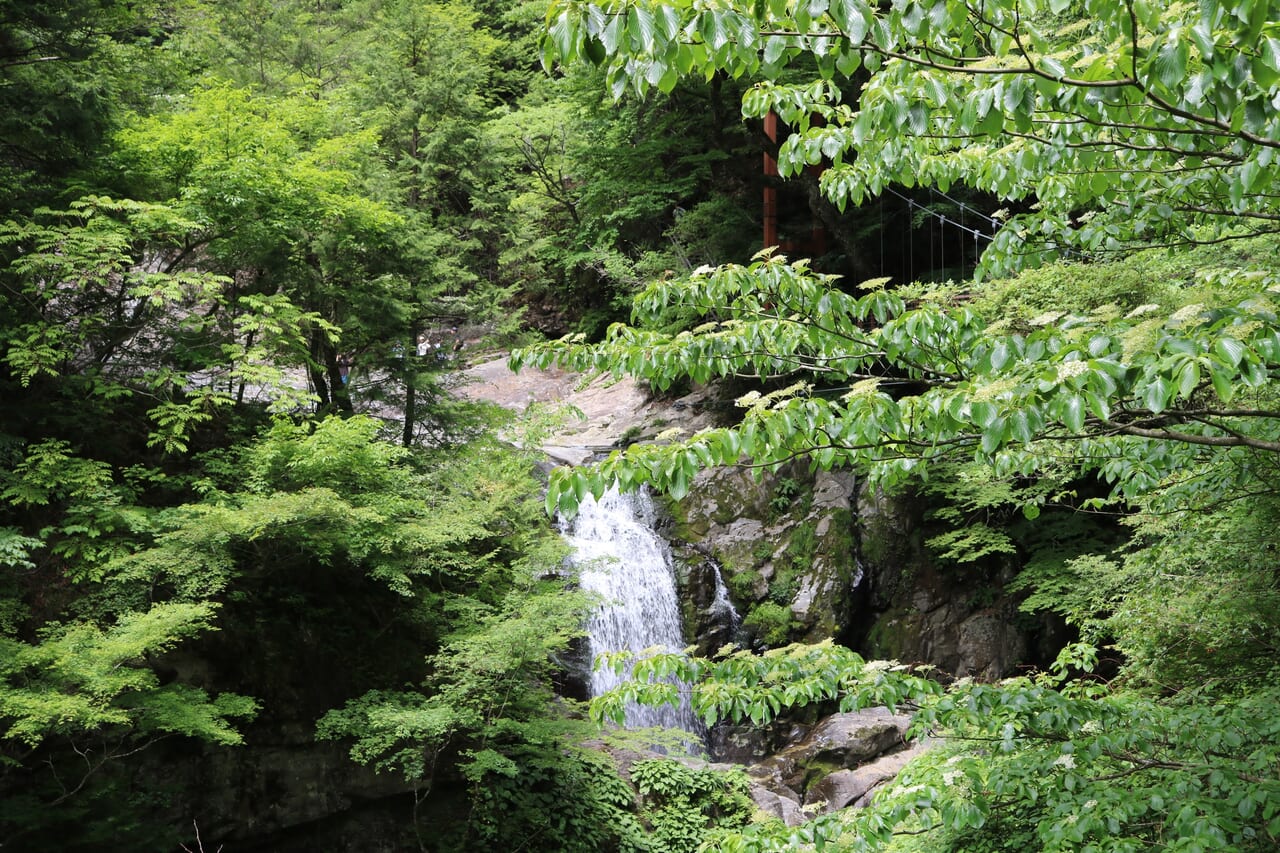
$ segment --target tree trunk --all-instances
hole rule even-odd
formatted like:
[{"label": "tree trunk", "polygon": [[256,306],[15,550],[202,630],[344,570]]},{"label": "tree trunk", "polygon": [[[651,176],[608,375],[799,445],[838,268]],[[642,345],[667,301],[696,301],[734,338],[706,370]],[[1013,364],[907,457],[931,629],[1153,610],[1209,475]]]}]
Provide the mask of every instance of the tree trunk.
[{"label": "tree trunk", "polygon": [[415,322],[411,327],[409,343],[403,354],[400,365],[403,372],[405,391],[404,424],[402,439],[403,446],[407,448],[412,446],[413,442],[416,422],[417,358],[417,346],[419,334],[419,325]]}]

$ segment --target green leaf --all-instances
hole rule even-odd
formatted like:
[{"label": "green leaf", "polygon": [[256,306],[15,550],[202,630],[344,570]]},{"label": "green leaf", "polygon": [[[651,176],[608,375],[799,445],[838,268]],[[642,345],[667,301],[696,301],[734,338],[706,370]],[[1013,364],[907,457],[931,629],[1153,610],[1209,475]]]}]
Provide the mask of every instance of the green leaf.
[{"label": "green leaf", "polygon": [[996,341],[991,351],[990,360],[991,368],[995,371],[1000,371],[1009,361],[1011,353],[1007,340],[1002,338]]},{"label": "green leaf", "polygon": [[1246,348],[1243,343],[1231,337],[1217,338],[1213,345],[1214,351],[1233,367],[1238,366],[1245,355]]},{"label": "green leaf", "polygon": [[1234,374],[1228,370],[1220,369],[1215,365],[1210,371],[1210,378],[1216,394],[1224,402],[1230,402],[1235,396],[1236,389],[1233,383]]},{"label": "green leaf", "polygon": [[1200,382],[1200,368],[1198,362],[1193,359],[1188,359],[1178,373],[1178,395],[1184,398],[1189,398]]},{"label": "green leaf", "polygon": [[996,418],[984,428],[981,439],[982,450],[987,453],[993,453],[1003,444],[1008,431],[1008,426],[1005,418]]},{"label": "green leaf", "polygon": [[655,44],[656,24],[652,10],[643,5],[632,5],[628,12],[628,32],[632,39],[632,43],[638,50],[649,53],[653,53]]},{"label": "green leaf", "polygon": [[1157,414],[1165,410],[1168,406],[1172,393],[1172,389],[1164,377],[1157,377],[1149,383],[1143,391],[1142,401],[1148,410]]},{"label": "green leaf", "polygon": [[996,136],[1002,133],[1004,129],[1004,116],[998,108],[992,108],[982,117],[975,128],[975,135]]},{"label": "green leaf", "polygon": [[1153,62],[1153,69],[1157,79],[1167,87],[1172,89],[1183,80],[1186,74],[1189,51],[1188,43],[1181,38],[1174,37],[1165,43],[1158,51]]},{"label": "green leaf", "polygon": [[786,40],[783,36],[771,35],[766,38],[764,54],[764,62],[771,65],[777,62],[782,55],[786,45]]},{"label": "green leaf", "polygon": [[702,35],[704,41],[713,51],[718,50],[729,41],[729,33],[724,21],[725,13],[717,10],[711,10],[702,13],[699,23],[699,31]]},{"label": "green leaf", "polygon": [[624,29],[624,16],[615,14],[611,17],[601,33],[600,40],[604,48],[608,54],[614,54],[618,49]]},{"label": "green leaf", "polygon": [[1085,402],[1081,395],[1075,394],[1067,397],[1063,403],[1062,410],[1062,421],[1069,431],[1078,435],[1084,431],[1085,409]]},{"label": "green leaf", "polygon": [[679,14],[673,6],[664,4],[658,7],[657,24],[664,41],[669,42],[676,39],[680,31],[680,21]]}]

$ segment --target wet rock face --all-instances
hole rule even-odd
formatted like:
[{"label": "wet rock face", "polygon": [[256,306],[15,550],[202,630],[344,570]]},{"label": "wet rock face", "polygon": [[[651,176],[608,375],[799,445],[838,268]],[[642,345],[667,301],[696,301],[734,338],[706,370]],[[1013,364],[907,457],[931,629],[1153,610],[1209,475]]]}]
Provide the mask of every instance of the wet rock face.
[{"label": "wet rock face", "polygon": [[987,574],[940,569],[925,547],[925,505],[908,495],[889,498],[864,487],[856,498],[859,537],[866,576],[867,612],[851,634],[851,643],[868,657],[932,664],[948,674],[992,680],[1007,676],[1028,658],[1028,634],[1018,616],[1017,602],[1002,591],[1015,569],[1010,565]]},{"label": "wet rock face", "polygon": [[707,558],[691,562],[682,559],[676,561],[677,584],[682,591],[682,621],[686,635],[691,638],[696,654],[706,657],[715,655],[724,646],[740,641],[738,633],[740,620],[735,613],[726,610],[719,596],[718,568],[713,559]]},{"label": "wet rock face", "polygon": [[[348,745],[314,741],[314,726],[296,723],[249,732],[252,744],[230,750],[177,740],[161,743],[131,759],[130,782],[145,790],[165,793],[156,799],[152,818],[166,821],[187,836],[199,831],[205,850],[232,849],[246,853],[301,853],[318,850],[388,853],[409,849],[413,842],[411,819],[414,809],[413,787],[401,774],[376,772],[351,760]],[[447,792],[440,795],[455,808],[461,808]],[[187,850],[199,849],[193,838],[186,838]]]},{"label": "wet rock face", "polygon": [[718,469],[700,472],[687,497],[671,509],[676,519],[673,531],[677,554],[690,567],[713,561],[719,567],[735,606],[744,619],[741,641],[751,645],[775,647],[794,641],[816,642],[843,634],[854,615],[859,573],[853,525],[854,478],[848,473],[821,472],[814,476],[798,465],[759,478],[742,469]]},{"label": "wet rock face", "polygon": [[720,723],[709,732],[708,743],[709,753],[715,760],[743,765],[757,764],[792,745],[803,740],[813,728],[813,724],[794,720],[783,719],[761,726]]},{"label": "wet rock face", "polygon": [[1027,639],[1025,633],[1016,627],[1013,602],[1006,600],[1001,606],[984,609],[966,618],[957,629],[957,651],[960,656],[955,672],[993,680],[1008,674],[1027,658]]},{"label": "wet rock face", "polygon": [[[808,472],[796,465],[759,478],[740,468],[700,472],[687,498],[671,507],[674,520],[669,532],[681,569],[686,598],[686,621],[699,653],[707,654],[729,641],[758,648],[835,638],[870,657],[929,663],[953,675],[995,679],[1008,675],[1028,658],[1028,633],[1013,599],[1003,593],[1003,585],[1012,575],[1012,565],[987,573],[940,568],[926,548],[925,504],[909,495],[887,497],[858,484],[849,472]],[[719,568],[743,622],[741,631],[731,635],[708,615],[713,565]]]}]

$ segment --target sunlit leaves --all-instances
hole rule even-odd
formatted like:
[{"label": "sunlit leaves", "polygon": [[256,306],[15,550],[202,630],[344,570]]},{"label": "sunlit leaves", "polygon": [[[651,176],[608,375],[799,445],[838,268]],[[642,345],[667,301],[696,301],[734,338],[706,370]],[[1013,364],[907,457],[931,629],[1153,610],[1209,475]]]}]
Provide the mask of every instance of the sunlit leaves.
[{"label": "sunlit leaves", "polygon": [[652,704],[670,701],[674,686],[665,679],[692,685],[692,709],[708,726],[721,719],[762,725],[778,716],[784,709],[795,709],[819,702],[834,701],[845,711],[875,706],[914,707],[940,691],[937,685],[908,668],[878,662],[870,665],[850,650],[829,642],[813,646],[790,646],[757,655],[742,650],[710,661],[673,653],[642,654],[618,653],[606,657],[602,664],[620,670],[632,666],[630,680],[592,702],[592,717],[598,721],[620,720],[628,701]]},{"label": "sunlit leaves", "polygon": [[[654,15],[652,0],[617,0],[601,3],[566,0],[552,6],[545,62],[573,61],[607,21],[626,20],[632,39],[605,41],[602,64],[615,97],[630,87],[642,95],[655,84],[670,88],[672,74],[761,74],[766,78],[744,96],[744,115],[757,117],[772,109],[794,130],[780,151],[779,170],[784,176],[819,163],[835,165],[822,178],[823,191],[842,208],[878,194],[889,184],[950,186],[961,183],[1010,199],[1036,199],[1039,209],[1014,218],[983,258],[987,270],[1006,270],[1061,256],[1066,249],[1107,254],[1135,244],[1205,238],[1191,229],[1208,224],[1213,235],[1238,227],[1265,229],[1276,219],[1275,201],[1260,190],[1272,181],[1280,124],[1273,83],[1280,78],[1280,41],[1263,29],[1270,4],[1234,0],[1203,13],[1194,4],[1164,8],[1148,3],[1123,4],[1091,3],[1080,18],[1053,18],[1068,11],[1058,2],[1036,9],[1012,0],[984,4],[980,12],[957,4],[873,6],[854,0],[812,3],[657,4],[668,25],[653,33],[642,23]],[[772,80],[780,66],[800,53],[816,62],[818,84],[778,86]],[[873,72],[859,91],[856,109],[836,108],[842,90],[820,85],[864,67]],[[1094,218],[1083,225],[1071,219],[1083,207],[1094,208]],[[811,117],[821,115],[822,127],[810,126]]]},{"label": "sunlit leaves", "polygon": [[[830,288],[828,281],[770,256],[747,267],[731,266],[653,285],[636,298],[636,317],[655,317],[675,305],[717,318],[691,331],[671,334],[615,325],[600,345],[587,346],[570,339],[516,352],[511,362],[637,375],[664,387],[685,376],[700,382],[730,374],[769,377],[803,374],[836,386],[835,391],[804,383],[742,398],[743,418],[736,427],[705,430],[668,446],[642,445],[615,452],[592,468],[555,471],[547,498],[548,508],[572,513],[588,491],[598,497],[616,481],[626,488],[648,483],[682,497],[698,468],[748,461],[766,468],[799,456],[822,468],[856,463],[887,483],[902,480],[922,462],[958,454],[989,462],[1004,474],[1036,472],[1042,442],[1056,441],[1081,470],[1099,470],[1126,496],[1138,496],[1183,463],[1178,453],[1163,455],[1149,448],[1142,473],[1119,460],[1141,457],[1152,440],[1194,446],[1251,447],[1272,453],[1279,447],[1276,423],[1269,411],[1228,408],[1241,389],[1266,387],[1280,364],[1280,324],[1269,296],[1184,307],[1155,323],[1145,311],[1126,316],[1057,314],[1020,332],[994,330],[969,308],[927,304],[910,309],[894,294],[876,288],[856,298]],[[1154,335],[1151,345],[1135,350],[1128,343],[1135,334]],[[1130,444],[1134,452],[1116,456],[1116,446]]]},{"label": "sunlit leaves", "polygon": [[[3,358],[24,388],[49,380],[82,382],[87,393],[106,402],[138,394],[159,400],[150,410],[153,426],[148,442],[171,453],[183,452],[193,428],[236,399],[232,391],[237,383],[252,384],[252,394],[290,411],[314,400],[309,390],[298,389],[286,370],[306,359],[306,334],[336,335],[336,329],[313,312],[301,311],[285,295],[244,295],[229,306],[225,291],[230,283],[226,277],[191,271],[163,272],[166,254],[178,252],[183,242],[197,239],[201,226],[174,206],[90,196],[74,202],[64,211],[43,210],[29,222],[0,224],[0,245],[13,252],[5,276],[30,312],[18,315],[9,329]],[[234,311],[234,336],[220,343],[217,316]],[[191,345],[198,336],[210,342],[202,348]],[[174,369],[173,362],[182,362],[187,369]]]},{"label": "sunlit leaves", "polygon": [[52,628],[43,642],[33,646],[0,637],[0,722],[3,737],[34,745],[55,734],[74,734],[111,726],[132,726],[143,732],[177,732],[225,744],[241,743],[241,737],[232,727],[231,718],[253,716],[256,706],[251,700],[229,694],[212,701],[203,692],[174,684],[162,686],[144,658],[171,649],[182,640],[209,628],[214,609],[210,604],[167,603],[154,605],[146,611],[124,615],[114,626],[104,629],[82,622]]}]

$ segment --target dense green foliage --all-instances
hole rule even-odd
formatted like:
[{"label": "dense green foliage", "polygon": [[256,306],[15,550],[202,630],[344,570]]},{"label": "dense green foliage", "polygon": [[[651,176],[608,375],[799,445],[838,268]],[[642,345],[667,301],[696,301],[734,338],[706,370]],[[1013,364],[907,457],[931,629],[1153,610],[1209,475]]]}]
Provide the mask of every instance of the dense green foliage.
[{"label": "dense green foliage", "polygon": [[649,842],[650,850],[676,852],[697,850],[704,841],[714,844],[715,835],[707,837],[707,829],[737,828],[745,822],[755,807],[748,794],[748,779],[741,771],[725,773],[707,769],[690,768],[677,761],[664,759],[635,762],[630,769],[631,780],[646,803],[642,816],[652,824],[654,830]]},{"label": "dense green foliage", "polygon": [[[721,4],[566,1],[553,6],[544,62],[585,59],[601,68],[614,93],[671,89],[683,75],[763,75],[742,101],[747,117],[774,111],[795,129],[779,155],[784,174],[823,164],[822,189],[838,205],[855,205],[894,186],[968,187],[993,193],[1013,209],[984,253],[980,273],[1006,279],[957,286],[886,288],[884,279],[850,286],[772,253],[651,285],[634,299],[633,326],[616,326],[594,347],[572,338],[517,353],[512,364],[558,364],[641,377],[657,385],[755,375],[763,385],[740,399],[740,423],[614,454],[593,469],[556,472],[547,505],[569,511],[613,482],[657,485],[679,498],[702,466],[747,463],[771,470],[800,457],[817,468],[854,467],[882,488],[912,488],[932,497],[938,532],[929,543],[944,565],[1019,560],[1026,608],[1059,612],[1091,642],[1123,653],[1117,679],[1094,680],[1095,646],[1070,647],[1052,673],[987,685],[959,682],[947,688],[894,665],[868,664],[840,647],[804,647],[704,661],[661,655],[636,665],[637,680],[595,705],[596,714],[616,718],[621,700],[670,701],[669,689],[646,678],[676,674],[694,683],[693,707],[707,719],[766,721],[791,708],[826,700],[851,708],[884,702],[914,711],[913,731],[939,741],[869,808],[821,817],[796,830],[766,826],[721,843],[718,849],[1071,850],[1272,849],[1280,838],[1275,740],[1276,561],[1272,517],[1280,433],[1280,331],[1273,186],[1280,135],[1274,99],[1280,74],[1275,3],[1215,2],[1158,7],[1140,2],[864,4],[859,2]],[[812,76],[797,83],[777,79],[798,62],[812,62]],[[1103,513],[1113,521],[1094,526],[1069,511]]]},{"label": "dense green foliage", "polygon": [[767,722],[783,712],[817,702],[836,702],[843,711],[881,704],[914,712],[911,736],[935,738],[936,748],[911,764],[871,807],[833,812],[794,829],[768,822],[718,840],[714,849],[737,851],[817,849],[866,850],[1007,850],[1272,849],[1280,835],[1280,808],[1276,805],[1277,721],[1270,711],[1278,697],[1274,687],[1261,687],[1245,698],[1222,698],[1209,689],[1186,690],[1174,700],[1159,701],[1072,676],[1096,665],[1095,650],[1085,645],[1067,647],[1052,672],[990,685],[961,681],[948,689],[909,667],[865,660],[845,648],[830,645],[789,647],[757,655],[741,652],[711,662],[662,653],[631,662],[625,654],[611,659],[619,667],[633,662],[636,679],[593,703],[593,715],[619,719],[626,701],[675,702],[675,688],[660,680],[673,675],[693,686],[692,703],[707,720]]},{"label": "dense green foliage", "polygon": [[[562,302],[539,318],[556,327],[613,318],[613,299],[651,273],[754,250],[739,222],[706,229],[716,180],[741,190],[724,148],[743,141],[731,108],[710,124],[700,118],[707,101],[735,103],[737,89],[691,85],[684,107],[635,102],[621,113],[604,102],[591,74],[546,81],[537,72],[538,5],[386,2],[39,2],[0,2],[0,502],[0,846],[28,849],[174,849],[198,821],[237,820],[224,806],[240,792],[201,789],[194,767],[239,783],[253,797],[254,773],[232,777],[233,749],[250,743],[245,767],[296,741],[388,770],[404,843],[454,802],[469,808],[431,841],[442,849],[529,844],[552,850],[646,843],[626,783],[572,742],[595,731],[554,696],[589,602],[566,590],[559,540],[543,515],[533,461],[491,438],[508,420],[449,397],[457,350],[512,335],[523,307]],[[251,829],[205,825],[206,850]]]},{"label": "dense green foliage", "polygon": [[[1034,198],[1035,206],[1002,228],[982,260],[987,269],[1007,269],[1063,253],[1110,254],[1133,244],[1204,240],[1200,225],[1219,238],[1243,230],[1273,231],[1276,211],[1271,185],[1280,124],[1274,100],[1280,69],[1276,6],[1269,2],[1184,3],[1163,9],[1154,4],[1108,0],[985,3],[979,8],[960,2],[870,4],[856,0],[706,4],[678,2],[564,0],[553,7],[543,62],[588,59],[603,68],[612,92],[671,90],[683,75],[760,75],[766,79],[743,98],[743,114],[759,118],[771,110],[799,130],[782,147],[779,163],[783,175],[826,161],[822,190],[837,204],[857,204],[889,185],[966,185],[1014,201]],[[777,82],[784,68],[802,59],[812,64],[808,80]]]},{"label": "dense green foliage", "polygon": [[[356,731],[322,721],[321,735],[356,735],[358,756],[379,752],[389,690],[417,678],[423,686],[397,700],[420,709],[425,722],[396,728],[413,756],[415,782],[435,772],[434,759],[448,740],[457,751],[497,730],[520,742],[519,726],[548,714],[552,660],[578,631],[583,606],[554,580],[538,581],[560,563],[558,540],[545,526],[526,458],[480,443],[442,458],[412,453],[376,437],[377,423],[360,417],[300,425],[280,419],[260,440],[209,454],[197,464],[193,501],[166,508],[117,505],[114,512],[133,516],[133,541],[89,564],[68,546],[47,555],[40,539],[8,540],[13,581],[47,576],[53,559],[96,568],[79,578],[62,623],[50,619],[52,602],[35,602],[21,611],[10,598],[1,705],[10,759],[28,758],[6,775],[5,829],[38,848],[61,819],[39,807],[71,796],[63,754],[74,748],[93,758],[75,777],[112,776],[111,760],[176,733],[230,745],[243,741],[236,719],[258,715],[267,729],[290,717],[320,716],[336,698],[374,688],[351,707],[375,709]],[[8,492],[32,499],[55,449],[43,444],[21,464]],[[207,662],[193,683],[159,675],[186,666],[192,654]],[[102,540],[110,534],[88,517],[81,534]],[[104,755],[88,747],[102,736],[120,743]],[[154,846],[167,830],[160,826],[135,843]],[[94,496],[91,463],[83,461],[86,496]],[[37,618],[45,622],[30,641],[21,640]],[[55,458],[64,472],[77,462],[64,455]],[[61,850],[89,841],[63,836]]]}]

